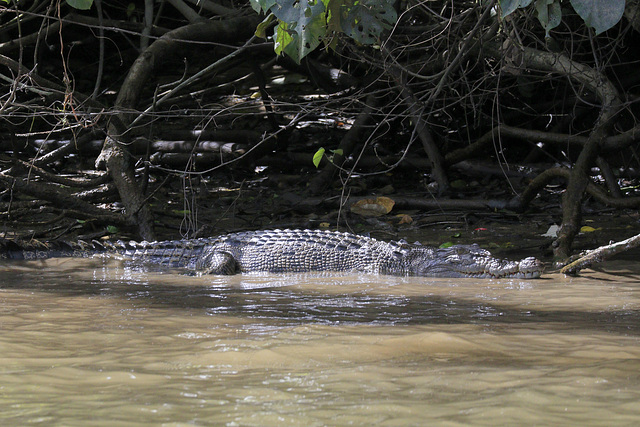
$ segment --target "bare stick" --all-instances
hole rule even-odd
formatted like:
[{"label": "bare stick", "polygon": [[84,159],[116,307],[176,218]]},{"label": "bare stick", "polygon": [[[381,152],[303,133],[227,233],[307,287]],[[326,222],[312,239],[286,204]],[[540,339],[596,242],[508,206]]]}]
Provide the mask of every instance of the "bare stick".
[{"label": "bare stick", "polygon": [[640,246],[640,234],[639,234],[622,241],[600,247],[590,251],[576,260],[563,267],[560,272],[567,275],[576,275],[581,269],[589,267],[596,263],[602,262],[606,259],[614,255],[628,250]]}]

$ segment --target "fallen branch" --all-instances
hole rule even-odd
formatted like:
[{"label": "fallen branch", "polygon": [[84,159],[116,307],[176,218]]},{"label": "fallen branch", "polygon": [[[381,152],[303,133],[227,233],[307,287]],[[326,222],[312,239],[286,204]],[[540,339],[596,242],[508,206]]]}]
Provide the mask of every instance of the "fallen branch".
[{"label": "fallen branch", "polygon": [[602,262],[606,259],[614,255],[640,246],[640,234],[619,242],[618,242],[600,247],[590,251],[576,260],[568,264],[561,269],[560,272],[567,275],[576,275],[580,270],[591,266],[596,263]]},{"label": "fallen branch", "polygon": [[75,195],[64,194],[63,190],[59,186],[20,178],[15,178],[4,174],[0,174],[0,181],[9,188],[16,190],[23,194],[47,201],[60,209],[70,211],[81,213],[82,217],[91,216],[107,223],[114,224],[130,225],[123,215],[99,208],[81,199]]}]

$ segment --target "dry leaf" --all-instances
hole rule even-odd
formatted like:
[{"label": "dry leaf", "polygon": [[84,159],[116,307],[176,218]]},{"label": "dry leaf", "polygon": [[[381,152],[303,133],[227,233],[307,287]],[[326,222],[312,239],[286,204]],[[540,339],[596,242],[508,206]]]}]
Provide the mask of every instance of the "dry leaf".
[{"label": "dry leaf", "polygon": [[355,203],[351,207],[351,212],[355,213],[362,216],[371,217],[380,216],[385,215],[391,211],[395,203],[396,202],[387,197],[377,197],[374,199],[362,199]]},{"label": "dry leaf", "polygon": [[409,215],[405,214],[401,214],[396,216],[399,218],[400,218],[399,225],[404,224],[410,224],[413,222],[413,218]]}]

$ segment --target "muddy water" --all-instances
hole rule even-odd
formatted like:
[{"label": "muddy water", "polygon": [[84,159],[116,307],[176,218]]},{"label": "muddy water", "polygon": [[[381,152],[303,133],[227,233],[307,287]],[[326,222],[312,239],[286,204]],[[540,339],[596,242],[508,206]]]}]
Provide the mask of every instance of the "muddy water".
[{"label": "muddy water", "polygon": [[640,421],[640,270],[631,263],[608,263],[609,273],[586,272],[583,277],[570,279],[552,275],[543,280],[464,280],[359,276],[277,276],[195,277],[136,269],[110,260],[50,260],[0,265],[0,425],[227,425],[231,426],[410,425],[632,425]]}]

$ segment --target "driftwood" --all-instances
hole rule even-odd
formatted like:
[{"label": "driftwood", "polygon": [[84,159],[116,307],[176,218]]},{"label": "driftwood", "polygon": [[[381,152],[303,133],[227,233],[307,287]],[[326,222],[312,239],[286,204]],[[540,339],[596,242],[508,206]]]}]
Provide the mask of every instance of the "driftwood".
[{"label": "driftwood", "polygon": [[640,246],[640,234],[622,241],[613,243],[588,251],[577,259],[571,262],[562,268],[560,272],[567,275],[577,275],[580,270],[591,266],[594,264],[602,262],[606,259],[614,255]]}]

